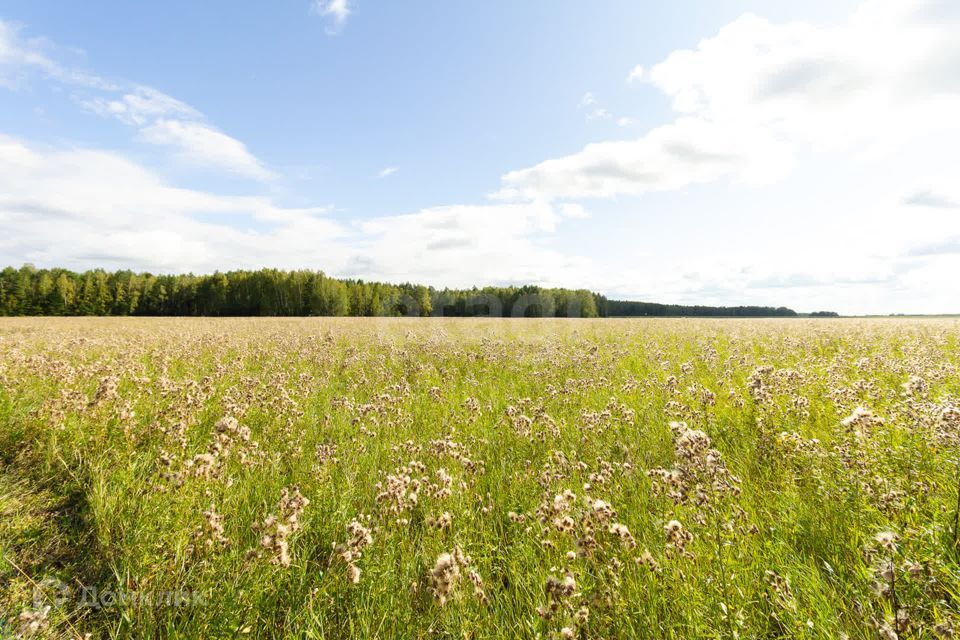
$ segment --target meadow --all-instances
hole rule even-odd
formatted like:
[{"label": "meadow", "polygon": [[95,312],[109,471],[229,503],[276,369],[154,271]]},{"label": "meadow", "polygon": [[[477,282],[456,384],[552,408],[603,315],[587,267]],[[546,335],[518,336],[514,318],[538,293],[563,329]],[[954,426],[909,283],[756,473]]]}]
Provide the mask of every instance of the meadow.
[{"label": "meadow", "polygon": [[952,638],[960,628],[958,518],[960,503],[960,327],[955,320],[745,320],[8,318],[0,327],[0,638]]}]

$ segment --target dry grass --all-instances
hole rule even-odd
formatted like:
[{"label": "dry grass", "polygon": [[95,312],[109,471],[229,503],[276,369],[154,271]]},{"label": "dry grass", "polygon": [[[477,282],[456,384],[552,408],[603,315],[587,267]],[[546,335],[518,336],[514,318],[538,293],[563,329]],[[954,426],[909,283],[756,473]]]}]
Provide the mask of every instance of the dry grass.
[{"label": "dry grass", "polygon": [[677,320],[116,319],[5,319],[0,322],[0,636],[92,637],[541,638],[918,638],[951,637],[960,619],[957,534],[960,427],[959,325],[952,320],[788,321]]}]

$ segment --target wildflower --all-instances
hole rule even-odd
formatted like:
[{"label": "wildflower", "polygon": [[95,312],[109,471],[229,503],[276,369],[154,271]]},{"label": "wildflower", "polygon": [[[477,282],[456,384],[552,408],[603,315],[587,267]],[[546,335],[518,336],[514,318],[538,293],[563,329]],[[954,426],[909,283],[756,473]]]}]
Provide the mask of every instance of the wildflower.
[{"label": "wildflower", "polygon": [[575,527],[575,521],[569,516],[556,517],[553,522],[554,526],[558,532],[563,533],[572,531]]},{"label": "wildflower", "polygon": [[771,570],[765,571],[765,578],[768,585],[774,596],[774,601],[781,607],[795,611],[796,609],[796,604],[788,579]]},{"label": "wildflower", "polygon": [[316,462],[315,471],[327,464],[336,465],[339,461],[337,454],[338,448],[336,444],[321,444],[317,446],[315,453],[315,458]]},{"label": "wildflower", "polygon": [[224,546],[230,542],[225,535],[225,530],[223,524],[223,516],[219,515],[212,504],[209,509],[203,512],[208,535],[204,543],[209,548],[219,545]]},{"label": "wildflower", "polygon": [[289,538],[300,529],[300,519],[305,508],[311,501],[301,494],[298,487],[293,487],[292,491],[286,488],[282,489],[278,509],[278,516],[270,515],[261,524],[254,523],[254,529],[263,531],[260,541],[260,545],[263,549],[271,554],[271,562],[287,568],[291,563],[289,552]]},{"label": "wildflower", "polygon": [[683,555],[685,551],[686,546],[693,538],[692,534],[684,528],[682,524],[676,520],[670,520],[664,527],[664,531],[666,535],[668,547]]},{"label": "wildflower", "polygon": [[589,504],[592,512],[592,516],[601,522],[606,522],[614,517],[613,509],[609,503],[599,499],[598,499]]},{"label": "wildflower", "polygon": [[89,404],[94,406],[103,402],[115,399],[118,397],[119,378],[117,376],[109,375],[104,377],[100,380],[94,397]]},{"label": "wildflower", "polygon": [[853,432],[857,438],[861,438],[865,437],[871,428],[885,424],[884,420],[876,415],[871,411],[862,406],[858,406],[850,415],[841,421],[841,426]]},{"label": "wildflower", "polygon": [[576,589],[576,582],[572,574],[567,573],[562,580],[558,580],[552,576],[548,577],[546,588],[546,593],[557,597],[564,598],[572,596]]},{"label": "wildflower", "polygon": [[361,570],[354,564],[347,564],[347,570],[348,580],[353,584],[358,584],[360,580]]},{"label": "wildflower", "polygon": [[651,571],[655,573],[659,571],[659,566],[649,550],[645,549],[635,560],[638,566],[645,566]]},{"label": "wildflower", "polygon": [[17,619],[19,624],[18,637],[29,637],[45,630],[50,626],[49,615],[51,609],[50,605],[46,605],[40,608],[22,611]]},{"label": "wildflower", "polygon": [[637,546],[635,540],[629,530],[625,525],[618,523],[612,523],[607,531],[620,539],[624,547],[628,549],[632,549]]},{"label": "wildflower", "polygon": [[357,519],[353,519],[347,526],[347,530],[350,537],[346,543],[341,543],[335,547],[335,551],[346,564],[348,580],[353,584],[359,583],[361,572],[356,563],[361,557],[364,549],[373,543],[373,538],[370,530]]},{"label": "wildflower", "polygon": [[387,475],[384,483],[377,483],[377,488],[380,492],[376,497],[376,501],[381,504],[381,508],[384,512],[398,516],[411,509],[419,503],[419,493],[424,482],[413,475],[420,470],[421,465],[413,460],[409,465],[402,467]]},{"label": "wildflower", "polygon": [[479,573],[475,569],[470,569],[467,573],[468,578],[474,587],[474,594],[482,604],[488,604],[488,599],[484,590],[484,583]]},{"label": "wildflower", "polygon": [[429,516],[426,521],[428,526],[441,530],[449,529],[452,523],[452,516],[449,512],[445,512],[438,517]]},{"label": "wildflower", "polygon": [[899,635],[893,627],[889,623],[885,622],[878,627],[878,632],[880,636],[883,640],[900,640]]},{"label": "wildflower", "polygon": [[908,382],[903,383],[902,387],[906,395],[926,395],[928,387],[927,383],[921,376],[911,375],[907,381]]},{"label": "wildflower", "polygon": [[448,553],[443,553],[439,555],[430,574],[430,581],[432,590],[440,606],[445,605],[460,581],[462,568],[469,567],[471,560],[468,556],[464,555],[459,547],[455,547],[453,551]]},{"label": "wildflower", "polygon": [[538,614],[546,620],[550,620],[561,608],[566,605],[568,600],[575,594],[577,585],[573,574],[567,572],[563,579],[559,579],[552,575],[548,577],[544,588],[547,599],[547,604],[537,608]]},{"label": "wildflower", "polygon": [[876,534],[873,538],[879,547],[893,553],[897,552],[897,541],[900,539],[898,535],[890,531],[884,531]]}]

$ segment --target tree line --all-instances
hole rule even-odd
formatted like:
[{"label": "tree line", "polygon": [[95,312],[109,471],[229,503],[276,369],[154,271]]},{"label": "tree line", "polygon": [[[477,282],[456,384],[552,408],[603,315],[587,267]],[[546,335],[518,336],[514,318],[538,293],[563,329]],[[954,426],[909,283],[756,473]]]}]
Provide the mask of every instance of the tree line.
[{"label": "tree line", "polygon": [[65,269],[40,269],[28,264],[18,269],[9,266],[0,273],[0,315],[235,316],[471,316],[517,317],[696,316],[733,316],[746,317],[797,316],[795,311],[781,307],[725,307],[687,306],[613,300],[584,289],[545,288],[534,286],[489,287],[465,289],[439,289],[411,283],[393,284],[330,277],[320,271],[263,269],[254,271],[240,270],[202,275],[137,273],[127,270],[109,272],[99,268],[79,273]]},{"label": "tree line", "polygon": [[631,301],[606,300],[604,304],[606,315],[631,317],[636,316],[665,317],[686,316],[709,317],[795,317],[799,315],[794,310],[784,307],[748,306],[716,307],[697,305],[681,305]]}]

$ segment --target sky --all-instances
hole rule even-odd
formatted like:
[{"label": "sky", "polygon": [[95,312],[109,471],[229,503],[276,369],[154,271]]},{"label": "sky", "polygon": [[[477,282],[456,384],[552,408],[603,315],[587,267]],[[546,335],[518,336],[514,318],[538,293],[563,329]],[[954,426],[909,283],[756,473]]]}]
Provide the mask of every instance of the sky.
[{"label": "sky", "polygon": [[5,0],[0,5],[0,264],[178,273],[266,267],[321,270],[335,276],[446,286],[525,284],[590,288],[615,298],[694,304],[760,304],[852,314],[960,312],[960,3],[955,0],[754,0],[607,0],[599,2],[556,0],[461,2],[338,0],[163,2]]}]

